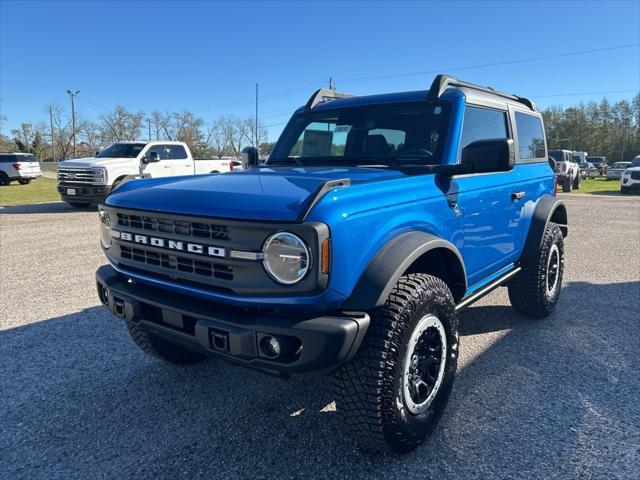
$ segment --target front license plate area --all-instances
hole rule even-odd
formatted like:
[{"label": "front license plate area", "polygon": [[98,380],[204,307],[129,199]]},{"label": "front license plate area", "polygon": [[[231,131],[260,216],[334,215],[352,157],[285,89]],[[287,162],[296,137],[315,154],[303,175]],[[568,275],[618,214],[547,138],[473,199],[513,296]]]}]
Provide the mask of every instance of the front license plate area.
[{"label": "front license plate area", "polygon": [[67,189],[67,195],[75,196],[76,194],[76,189]]}]

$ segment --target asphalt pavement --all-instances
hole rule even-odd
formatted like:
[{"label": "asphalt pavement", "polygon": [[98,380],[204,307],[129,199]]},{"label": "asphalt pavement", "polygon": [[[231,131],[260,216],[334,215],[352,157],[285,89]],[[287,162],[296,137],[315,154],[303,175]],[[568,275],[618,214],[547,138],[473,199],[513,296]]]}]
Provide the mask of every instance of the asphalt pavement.
[{"label": "asphalt pavement", "polygon": [[406,456],[363,453],[343,431],[335,411],[330,378],[298,377],[284,381],[214,360],[187,367],[177,367],[146,356],[130,341],[123,325],[98,305],[93,272],[105,261],[98,246],[98,220],[96,210],[75,211],[61,203],[0,209],[0,479],[186,478],[403,478],[638,478],[640,456],[640,198],[594,196],[566,197],[570,221],[564,286],[556,313],[544,321],[521,319],[509,306],[505,288],[497,290],[461,315],[461,353],[458,374],[449,405],[437,430],[424,445]]}]

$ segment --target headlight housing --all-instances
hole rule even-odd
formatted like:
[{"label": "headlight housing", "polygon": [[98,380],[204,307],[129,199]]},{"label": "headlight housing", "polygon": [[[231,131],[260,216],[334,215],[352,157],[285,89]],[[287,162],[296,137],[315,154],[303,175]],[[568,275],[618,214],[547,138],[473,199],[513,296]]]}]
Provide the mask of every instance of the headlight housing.
[{"label": "headlight housing", "polygon": [[271,235],[266,241],[263,247],[264,258],[263,263],[265,269],[273,279],[282,284],[289,285],[294,284],[302,280],[310,269],[311,263],[311,257],[308,249],[304,242],[296,235],[289,232],[283,231]]},{"label": "headlight housing", "polygon": [[110,218],[108,213],[103,210],[99,210],[100,226],[100,232],[101,244],[104,249],[109,249],[112,242],[112,238],[110,232]]}]

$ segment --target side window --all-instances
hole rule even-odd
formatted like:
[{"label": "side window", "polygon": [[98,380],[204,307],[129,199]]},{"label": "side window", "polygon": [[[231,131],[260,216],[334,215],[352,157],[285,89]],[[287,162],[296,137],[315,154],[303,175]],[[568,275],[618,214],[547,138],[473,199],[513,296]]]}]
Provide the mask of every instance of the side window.
[{"label": "side window", "polygon": [[545,159],[546,156],[543,130],[540,118],[535,116],[519,112],[515,112],[515,116],[519,147],[519,156],[521,160],[534,159]]},{"label": "side window", "polygon": [[168,147],[169,151],[168,156],[169,159],[186,159],[187,155],[186,151],[184,147],[180,145],[172,145]]},{"label": "side window", "polygon": [[0,154],[0,162],[14,162],[16,156],[11,154]]},{"label": "side window", "polygon": [[474,107],[466,107],[465,112],[461,140],[461,150],[472,142],[479,140],[508,138],[506,118],[506,113],[502,111],[484,108]]},{"label": "side window", "polygon": [[146,155],[150,155],[153,152],[157,153],[160,159],[163,160],[167,158],[166,155],[166,146],[164,145],[155,145],[151,147],[150,147],[148,151],[147,150]]}]

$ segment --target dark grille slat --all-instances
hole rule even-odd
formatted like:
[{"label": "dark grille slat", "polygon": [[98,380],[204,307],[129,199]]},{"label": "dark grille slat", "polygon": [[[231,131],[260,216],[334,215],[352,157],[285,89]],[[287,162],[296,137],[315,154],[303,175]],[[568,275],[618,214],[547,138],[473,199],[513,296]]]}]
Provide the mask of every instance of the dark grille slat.
[{"label": "dark grille slat", "polygon": [[229,281],[233,280],[233,269],[229,266],[202,260],[198,260],[178,255],[159,253],[144,248],[130,247],[120,244],[120,253],[121,257],[135,262],[144,263],[168,269],[206,277],[212,277]]},{"label": "dark grille slat", "polygon": [[200,239],[210,239],[228,241],[231,239],[229,227],[222,225],[199,222],[194,222],[147,216],[142,216],[117,212],[117,223],[121,226],[134,228],[142,230],[157,231],[169,234],[177,234],[194,237]]}]

